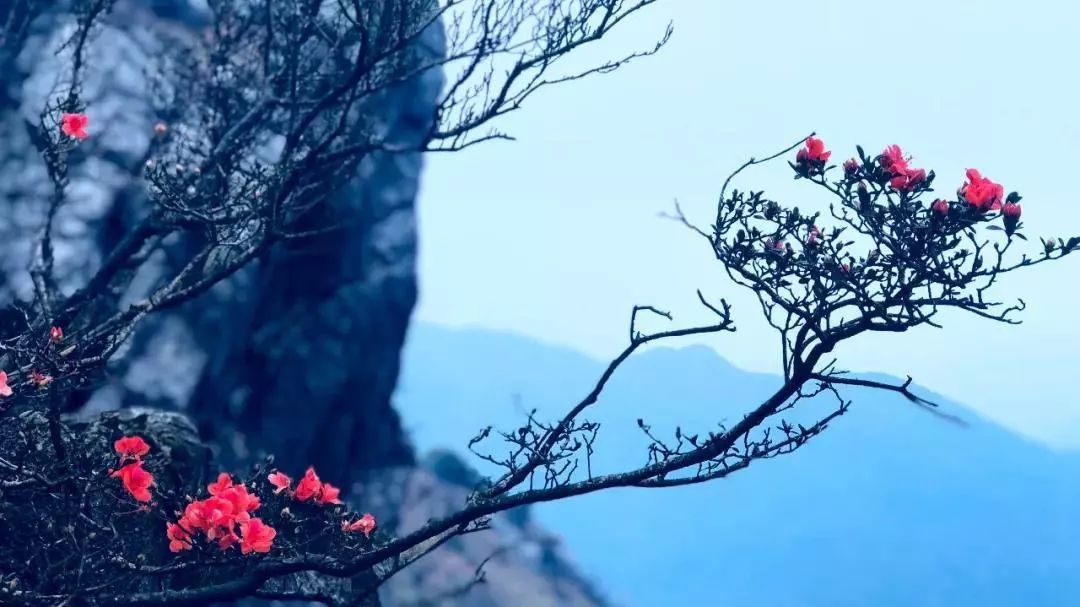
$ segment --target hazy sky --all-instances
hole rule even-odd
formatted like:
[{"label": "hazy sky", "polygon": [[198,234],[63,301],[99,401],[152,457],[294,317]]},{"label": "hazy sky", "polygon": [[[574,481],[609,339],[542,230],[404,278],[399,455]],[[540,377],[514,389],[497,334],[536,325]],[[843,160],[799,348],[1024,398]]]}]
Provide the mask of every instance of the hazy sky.
[{"label": "hazy sky", "polygon": [[[896,142],[915,157],[914,165],[936,169],[938,191],[949,193],[962,183],[965,168],[972,167],[1022,194],[1027,235],[1080,235],[1080,108],[1076,61],[1080,56],[1080,7],[1067,1],[723,2],[716,0],[661,0],[591,52],[567,59],[568,68],[651,44],[673,20],[676,34],[660,53],[617,72],[545,91],[499,125],[519,141],[487,144],[459,153],[430,157],[420,201],[421,297],[419,321],[508,330],[608,358],[626,343],[629,308],[642,302],[673,311],[678,326],[704,320],[694,289],[734,303],[739,332],[703,340],[740,367],[776,372],[779,358],[777,337],[763,322],[755,298],[726,282],[705,243],[674,223],[657,217],[678,198],[690,216],[707,226],[723,177],[750,156],[771,154],[814,129],[841,160],[859,143],[872,152]],[[1080,318],[1077,313],[1080,256],[1008,277],[998,293],[1008,299],[1023,297],[1029,306],[1019,328],[953,315],[942,330],[869,336],[839,351],[841,368],[914,375],[916,381],[969,405],[1002,423],[1053,445],[1080,447],[1080,401],[1074,391],[1080,366]],[[815,189],[793,181],[786,164],[744,172],[740,186],[765,190],[784,202],[809,207],[822,200]]]}]

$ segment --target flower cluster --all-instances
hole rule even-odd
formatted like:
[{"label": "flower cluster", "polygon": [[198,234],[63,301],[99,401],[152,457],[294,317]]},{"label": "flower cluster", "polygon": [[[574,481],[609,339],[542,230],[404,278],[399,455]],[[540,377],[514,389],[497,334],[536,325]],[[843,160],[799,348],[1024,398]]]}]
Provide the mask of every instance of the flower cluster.
[{"label": "flower cluster", "polygon": [[221,473],[216,481],[207,486],[210,497],[189,503],[176,523],[167,523],[166,528],[170,551],[177,552],[192,549],[195,535],[202,533],[208,541],[216,542],[219,548],[224,551],[237,544],[243,554],[270,552],[276,530],[251,514],[260,508],[261,500],[255,495],[251,494],[243,484],[236,484],[229,474]]},{"label": "flower cluster", "polygon": [[313,467],[309,467],[305,474],[297,484],[294,491],[289,491],[293,480],[283,473],[276,471],[268,475],[268,480],[275,488],[274,494],[279,494],[285,491],[298,501],[312,501],[316,503],[326,505],[343,503],[340,499],[340,489],[328,483],[321,481]]},{"label": "flower cluster", "polygon": [[[296,500],[302,502],[311,501],[320,505],[342,504],[340,497],[340,489],[321,480],[318,476],[313,467],[309,467],[304,475],[296,485],[295,490],[291,490],[292,480],[289,476],[279,471],[275,471],[269,474],[267,478],[268,482],[275,487],[274,492],[277,495],[284,493]],[[344,519],[341,526],[343,532],[349,533],[360,531],[368,538],[377,525],[374,516],[369,513],[364,515],[359,519],[351,521]]]},{"label": "flower cluster", "polygon": [[[926,169],[911,167],[911,157],[905,155],[899,146],[894,144],[887,147],[876,158],[876,163],[863,157],[863,163],[853,157],[842,164],[845,179],[849,184],[858,181],[858,192],[861,200],[869,201],[869,193],[864,179],[884,185],[899,193],[908,194],[922,188],[928,188],[933,178],[933,173],[928,174]],[[940,221],[948,217],[953,209],[967,208],[980,215],[993,211],[1000,211],[1006,233],[1011,236],[1017,229],[1022,210],[1019,204],[1021,197],[1014,192],[1005,197],[1003,186],[985,177],[977,169],[967,169],[966,180],[957,192],[960,204],[954,206],[946,199],[936,199],[930,206],[931,218],[935,221]],[[810,136],[796,155],[796,163],[791,165],[796,171],[798,177],[808,177],[825,171],[825,163],[831,154],[820,139]],[[820,232],[813,228],[806,244],[811,247],[819,243]]]},{"label": "flower cluster", "polygon": [[150,447],[143,438],[136,436],[125,436],[115,441],[114,450],[119,454],[121,467],[110,474],[111,477],[120,479],[125,490],[136,500],[140,502],[148,502],[152,499],[149,488],[154,484],[154,476],[143,467],[142,457],[149,453]]},{"label": "flower cluster", "polygon": [[880,157],[880,163],[890,178],[889,184],[894,189],[900,192],[910,192],[926,181],[927,175],[925,169],[909,167],[911,156],[905,157],[899,145],[891,145],[884,150]]}]

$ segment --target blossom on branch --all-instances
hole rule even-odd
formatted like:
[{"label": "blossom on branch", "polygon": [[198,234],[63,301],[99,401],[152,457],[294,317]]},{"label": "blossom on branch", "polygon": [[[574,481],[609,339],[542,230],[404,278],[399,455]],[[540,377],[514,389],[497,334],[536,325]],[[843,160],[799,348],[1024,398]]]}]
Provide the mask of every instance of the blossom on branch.
[{"label": "blossom on branch", "polygon": [[230,475],[226,473],[221,473],[215,482],[208,485],[207,489],[211,496],[217,495],[233,486],[233,481]]},{"label": "blossom on branch", "polygon": [[365,537],[370,537],[370,535],[376,527],[376,520],[372,514],[368,513],[363,515],[360,519],[351,522],[346,519],[342,522],[342,531],[347,533],[358,532],[364,533]]},{"label": "blossom on branch", "polygon": [[276,471],[268,475],[268,480],[275,488],[274,493],[279,494],[284,491],[288,490],[292,482],[290,477],[278,471]]},{"label": "blossom on branch", "polygon": [[806,177],[823,171],[826,163],[831,156],[831,152],[826,150],[823,142],[821,139],[811,136],[806,139],[805,146],[796,153],[796,162],[794,166],[799,175]]},{"label": "blossom on branch", "polygon": [[89,136],[86,130],[90,119],[83,113],[65,113],[62,115],[61,128],[62,132],[66,135],[81,140],[85,139]]},{"label": "blossom on branch", "polygon": [[167,538],[169,539],[169,550],[175,553],[186,550],[190,550],[193,546],[191,534],[179,523],[166,523]]},{"label": "blossom on branch", "polygon": [[322,483],[321,490],[319,493],[318,502],[323,505],[329,505],[334,504],[339,505],[343,503],[339,498],[340,493],[340,489],[328,483]]},{"label": "blossom on branch", "polygon": [[114,471],[110,476],[121,480],[125,490],[136,500],[142,502],[149,502],[151,499],[149,488],[154,482],[154,476],[142,466],[142,461],[137,461],[125,465],[118,470]]},{"label": "blossom on branch", "polygon": [[240,544],[242,554],[248,554],[252,552],[265,553],[270,551],[274,537],[276,536],[276,529],[265,524],[258,518],[253,518],[240,525],[241,542]]},{"label": "blossom on branch", "polygon": [[317,497],[321,491],[322,484],[313,467],[309,467],[306,471],[304,476],[298,483],[295,492],[296,499],[300,501],[306,501]]},{"label": "blossom on branch", "polygon": [[905,157],[900,147],[894,144],[887,147],[882,153],[879,158],[882,167],[890,177],[889,183],[892,188],[900,192],[910,192],[925,182],[927,177],[926,170],[919,168],[914,168],[909,165],[911,158],[910,156]]},{"label": "blossom on branch", "polygon": [[1003,186],[985,177],[976,169],[966,169],[967,180],[959,191],[960,196],[970,205],[980,212],[1000,210],[1004,195],[1004,190]]},{"label": "blossom on branch", "polygon": [[114,450],[121,456],[121,460],[130,459],[139,460],[150,451],[150,446],[144,439],[138,436],[126,436],[118,439],[114,443]]}]

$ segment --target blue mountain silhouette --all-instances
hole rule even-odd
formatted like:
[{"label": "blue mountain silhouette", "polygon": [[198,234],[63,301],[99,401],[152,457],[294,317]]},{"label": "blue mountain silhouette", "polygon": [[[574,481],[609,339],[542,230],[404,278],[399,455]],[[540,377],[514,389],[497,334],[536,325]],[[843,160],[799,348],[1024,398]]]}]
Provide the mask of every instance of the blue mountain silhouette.
[{"label": "blue mountain silhouette", "polygon": [[[854,388],[842,392],[855,405],[797,453],[754,464],[724,480],[683,488],[613,490],[536,507],[536,519],[564,537],[569,552],[616,604],[634,607],[757,605],[770,607],[1080,605],[1080,459],[1073,453],[1056,452],[1001,428],[970,409],[916,388],[917,393],[942,403],[942,410],[966,421],[963,426],[941,420],[893,393]],[[551,420],[582,398],[606,364],[569,349],[547,345],[520,336],[481,330],[454,330],[415,323],[403,354],[403,375],[395,398],[417,448],[454,447],[464,454],[467,441],[483,426],[516,429],[530,408]],[[671,436],[677,424],[688,434],[708,432],[722,422],[734,422],[779,383],[779,377],[737,369],[707,346],[649,349],[628,360],[588,418],[602,423],[593,470],[605,473],[642,464],[646,442],[635,420],[642,418],[658,432]],[[819,398],[799,408],[805,416],[833,404]],[[493,472],[478,459],[467,457],[483,473]]]}]

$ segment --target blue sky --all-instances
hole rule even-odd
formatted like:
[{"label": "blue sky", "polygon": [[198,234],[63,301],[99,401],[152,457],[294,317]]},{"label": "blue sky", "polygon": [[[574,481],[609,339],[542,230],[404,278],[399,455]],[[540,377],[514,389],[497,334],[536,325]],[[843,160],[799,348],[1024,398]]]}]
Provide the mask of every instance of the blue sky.
[{"label": "blue sky", "polygon": [[[939,191],[949,192],[962,183],[964,168],[973,167],[1022,195],[1028,236],[1080,234],[1080,201],[1075,184],[1080,163],[1080,107],[1075,58],[1080,57],[1080,8],[1065,2],[906,1],[722,2],[715,0],[661,0],[595,48],[567,59],[567,70],[652,43],[673,20],[676,34],[661,52],[614,73],[544,91],[498,125],[519,139],[429,157],[420,200],[421,300],[416,319],[439,324],[509,330],[607,359],[626,343],[629,309],[640,302],[671,310],[681,325],[705,320],[694,291],[733,302],[740,331],[703,341],[741,368],[778,371],[779,345],[753,298],[727,282],[704,243],[674,223],[658,218],[677,198],[690,216],[706,226],[724,176],[747,158],[772,152],[815,130],[840,159],[853,153],[856,142],[873,151],[895,142],[915,157],[914,165],[937,170]],[[839,350],[840,367],[906,375],[1020,432],[1058,447],[1080,448],[1080,401],[1073,388],[1080,361],[1080,321],[1076,312],[1080,255],[1068,260],[1010,276],[997,293],[1029,303],[1022,326],[1012,327],[961,316],[946,317],[946,328],[864,338]],[[778,163],[745,173],[740,184],[807,208],[822,200],[819,193],[791,180],[789,168]]]}]

